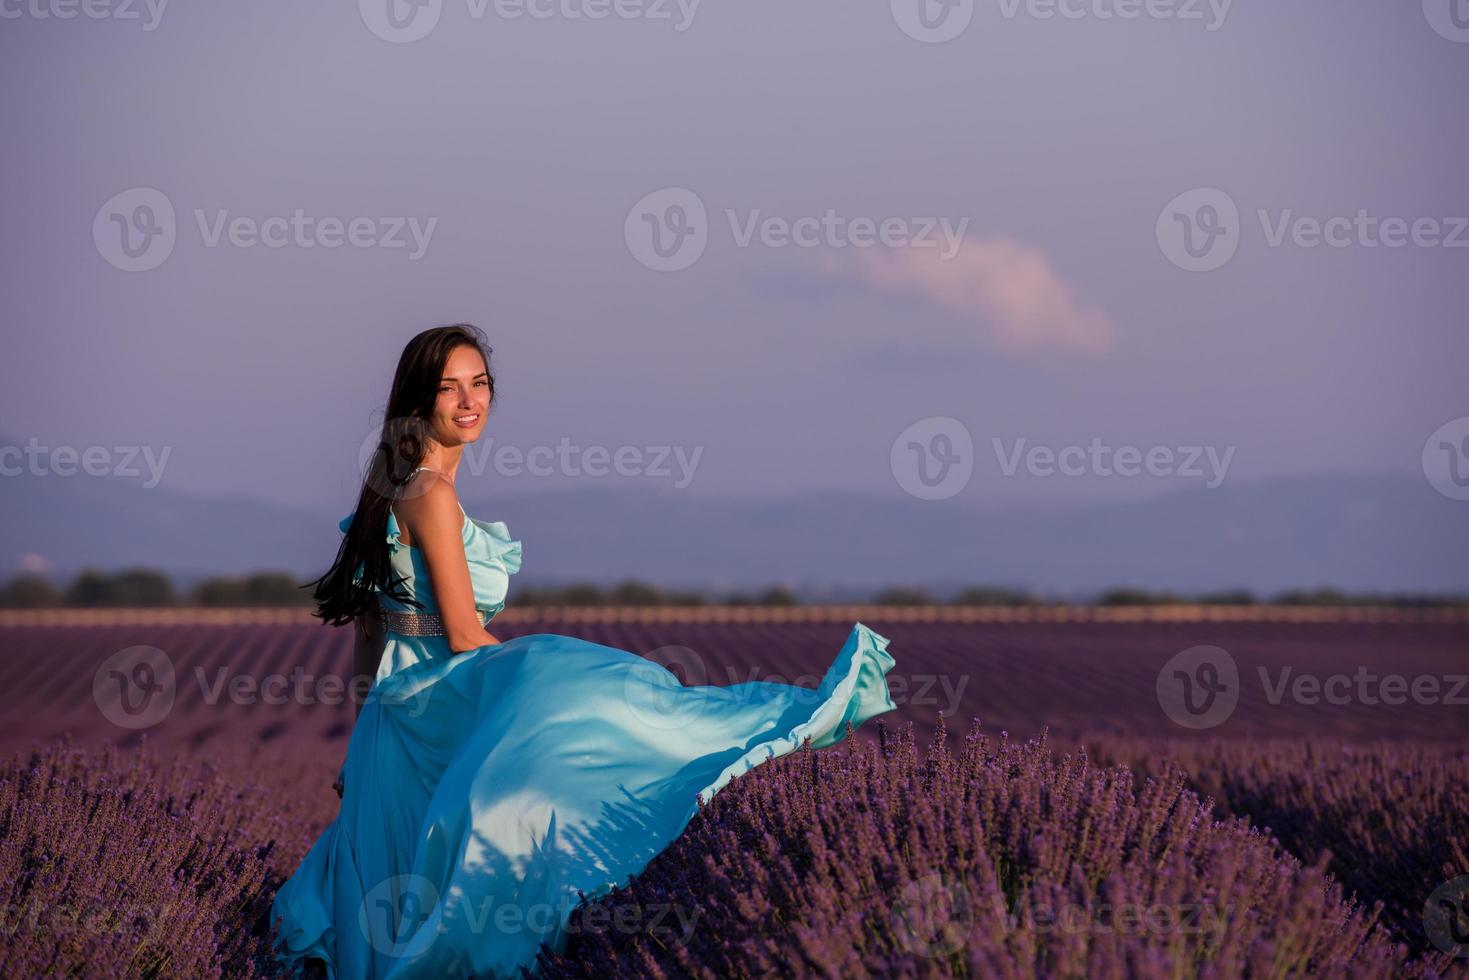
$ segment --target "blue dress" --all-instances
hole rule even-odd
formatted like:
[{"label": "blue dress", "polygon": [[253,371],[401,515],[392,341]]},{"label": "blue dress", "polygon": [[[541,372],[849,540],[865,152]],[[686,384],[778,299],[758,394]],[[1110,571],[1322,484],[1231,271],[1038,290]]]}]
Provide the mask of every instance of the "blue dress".
[{"label": "blue dress", "polygon": [[[376,675],[349,740],[340,811],[274,898],[271,917],[284,966],[320,958],[329,976],[346,978],[511,977],[533,964],[540,942],[562,951],[578,889],[592,898],[625,883],[680,834],[704,801],[753,766],[798,749],[808,735],[814,749],[841,741],[845,727],[894,709],[885,674],[895,665],[884,637],[856,622],[817,690],[772,682],[687,687],[662,666],[631,652],[564,635],[532,634],[454,655],[445,637],[388,634]],[[466,514],[462,534],[478,607],[491,617],[505,606],[509,576],[521,568],[521,546],[502,523],[474,520]],[[391,512],[387,532],[393,570],[429,613],[436,611],[422,552],[403,543]],[[384,608],[406,608],[379,592]]]}]

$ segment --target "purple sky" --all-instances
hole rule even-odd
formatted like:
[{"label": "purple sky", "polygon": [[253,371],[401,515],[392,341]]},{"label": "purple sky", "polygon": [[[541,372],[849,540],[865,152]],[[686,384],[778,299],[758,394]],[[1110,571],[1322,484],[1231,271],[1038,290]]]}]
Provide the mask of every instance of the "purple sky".
[{"label": "purple sky", "polygon": [[[8,344],[0,369],[0,427],[11,444],[166,448],[169,489],[340,509],[404,340],[425,326],[470,319],[491,335],[502,398],[487,433],[510,446],[676,447],[701,453],[688,493],[750,497],[835,488],[901,496],[889,455],[898,433],[928,416],[959,419],[975,441],[974,476],[961,493],[971,503],[1130,498],[1177,486],[1182,478],[1004,478],[992,444],[1235,447],[1229,480],[1349,471],[1418,475],[1425,438],[1445,421],[1468,415],[1469,233],[1451,220],[1469,214],[1468,44],[1440,35],[1419,3],[1238,3],[1200,18],[1102,18],[1118,0],[1086,0],[1081,18],[1041,18],[1027,4],[978,3],[963,34],[939,44],[908,36],[887,3],[706,3],[667,18],[570,19],[588,0],[562,0],[549,19],[510,18],[445,0],[427,37],[391,44],[370,29],[383,3],[167,5],[159,21],[38,17],[52,0],[28,0],[0,21],[4,194],[0,290]],[[259,223],[300,209],[312,222],[369,217],[375,235],[401,216],[432,230],[421,258],[406,226],[403,248],[208,245],[221,211]],[[791,221],[827,213],[918,230],[927,217],[965,228],[957,255],[912,246],[738,244],[751,213]],[[1195,188],[1220,188],[1239,209],[1237,252],[1212,272],[1181,269],[1157,231],[1166,204]],[[707,209],[707,248],[680,272],[648,269],[625,234],[643,197],[668,187],[689,189]],[[158,189],[176,212],[174,249],[153,269],[124,272],[105,246],[109,199],[137,188]],[[1352,229],[1345,247],[1269,242],[1281,216],[1354,217],[1434,219],[1459,243],[1372,247]],[[482,470],[510,493],[591,477],[509,478]]]}]

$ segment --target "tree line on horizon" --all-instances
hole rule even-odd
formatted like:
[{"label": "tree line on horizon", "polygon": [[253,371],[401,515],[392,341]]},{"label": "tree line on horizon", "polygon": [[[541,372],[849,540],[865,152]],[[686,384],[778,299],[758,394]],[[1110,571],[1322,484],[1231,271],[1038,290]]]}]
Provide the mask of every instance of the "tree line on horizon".
[{"label": "tree line on horizon", "polygon": [[[0,590],[0,608],[211,607],[311,606],[311,588],[286,572],[270,571],[207,578],[187,589],[177,587],[165,573],[148,567],[110,572],[86,568],[62,586],[32,572],[13,575]],[[1350,592],[1328,587],[1288,590],[1263,597],[1244,589],[1191,594],[1125,587],[1110,588],[1085,599],[1040,595],[1024,589],[999,586],[969,586],[942,597],[922,588],[895,586],[875,590],[863,601],[877,605],[908,606],[948,605],[967,606],[1054,606],[1077,605],[1120,606],[1195,604],[1238,606],[1256,605],[1442,607],[1469,606],[1469,596],[1456,594]],[[516,588],[510,600],[516,606],[699,606],[703,605],[780,606],[819,604],[824,600],[802,597],[784,585],[715,594],[697,590],[670,589],[630,578],[607,588],[587,582],[551,587]]]}]

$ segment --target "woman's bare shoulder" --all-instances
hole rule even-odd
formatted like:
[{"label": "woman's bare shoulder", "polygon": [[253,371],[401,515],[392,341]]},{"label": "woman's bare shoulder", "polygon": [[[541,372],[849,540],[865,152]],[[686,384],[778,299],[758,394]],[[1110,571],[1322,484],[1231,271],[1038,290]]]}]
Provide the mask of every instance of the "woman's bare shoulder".
[{"label": "woman's bare shoulder", "polygon": [[422,470],[415,474],[403,488],[392,507],[401,524],[406,524],[411,535],[418,530],[442,527],[458,529],[463,521],[462,512],[453,483],[434,471]]}]

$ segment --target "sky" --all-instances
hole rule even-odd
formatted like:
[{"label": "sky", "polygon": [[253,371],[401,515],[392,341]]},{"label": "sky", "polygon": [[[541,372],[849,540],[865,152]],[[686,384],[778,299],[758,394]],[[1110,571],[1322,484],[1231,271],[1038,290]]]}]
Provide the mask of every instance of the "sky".
[{"label": "sky", "polygon": [[[0,0],[4,197],[0,276],[6,355],[0,362],[0,426],[11,446],[91,450],[119,473],[128,447],[163,460],[157,481],[178,493],[338,509],[353,496],[362,443],[375,429],[401,346],[421,328],[469,320],[489,334],[499,397],[486,436],[520,454],[565,445],[635,458],[625,478],[558,461],[535,475],[490,455],[472,456],[478,496],[628,479],[661,491],[748,499],[830,491],[947,496],[979,505],[1140,499],[1178,486],[1340,473],[1421,475],[1430,433],[1469,436],[1464,309],[1469,308],[1468,36],[1447,0],[1204,4],[1102,0],[957,2],[836,3],[456,0],[142,5],[96,0],[81,17],[61,0]],[[1157,454],[1158,469],[1123,476],[1106,453],[1125,446]],[[964,478],[918,479],[919,468],[948,459]],[[1070,474],[1046,463],[1070,450]]]}]

